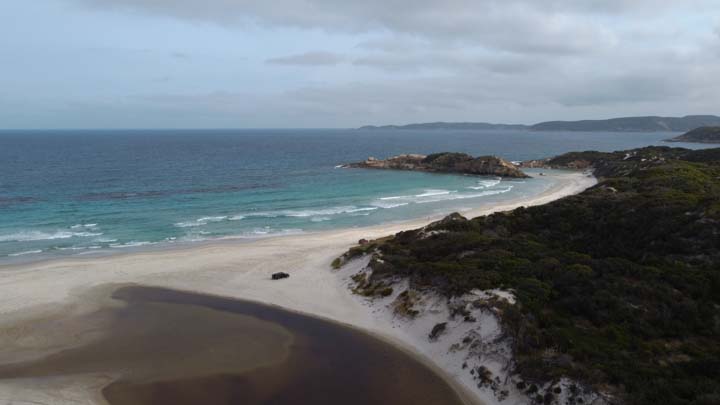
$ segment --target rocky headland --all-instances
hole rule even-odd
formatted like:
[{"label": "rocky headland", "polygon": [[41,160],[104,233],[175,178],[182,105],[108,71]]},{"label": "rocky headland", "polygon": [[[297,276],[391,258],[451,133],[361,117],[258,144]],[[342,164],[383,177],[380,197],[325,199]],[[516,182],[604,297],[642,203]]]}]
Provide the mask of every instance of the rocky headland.
[{"label": "rocky headland", "polygon": [[444,173],[453,173],[475,175],[485,175],[514,178],[527,178],[530,177],[512,163],[496,156],[486,156],[476,157],[463,153],[454,153],[447,152],[427,155],[413,154],[398,155],[384,160],[371,157],[362,162],[348,164],[343,166],[347,168],[359,168],[416,171]]},{"label": "rocky headland", "polygon": [[720,143],[720,126],[708,126],[704,127],[701,127],[690,131],[682,135],[666,140],[668,142],[685,142],[708,143]]}]

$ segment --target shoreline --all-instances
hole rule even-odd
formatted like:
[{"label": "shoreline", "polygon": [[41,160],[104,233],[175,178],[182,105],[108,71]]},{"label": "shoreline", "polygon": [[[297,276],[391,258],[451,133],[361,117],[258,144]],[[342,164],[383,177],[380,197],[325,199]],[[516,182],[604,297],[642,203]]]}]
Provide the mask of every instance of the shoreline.
[{"label": "shoreline", "polygon": [[[16,326],[34,319],[52,319],[68,313],[83,314],[91,310],[92,304],[78,299],[91,288],[111,284],[134,284],[163,287],[252,301],[348,326],[373,335],[412,355],[441,376],[469,403],[485,403],[468,385],[439,364],[417,340],[413,341],[402,331],[372,313],[369,307],[348,291],[346,277],[331,269],[330,262],[362,238],[372,239],[423,226],[445,215],[441,215],[396,223],[273,237],[251,241],[223,240],[206,244],[153,251],[119,253],[108,256],[61,258],[23,264],[0,265],[0,311],[3,315],[0,321],[0,359],[21,351],[32,352],[48,351],[47,343]],[[595,184],[596,180],[581,171],[557,174],[558,182],[543,193],[497,206],[480,206],[460,213],[468,217],[473,217],[524,206],[539,205],[579,192]],[[26,401],[52,397],[57,380],[23,389],[21,381],[0,380],[0,389]],[[64,392],[91,403],[98,398],[87,390],[98,385],[98,380],[88,385],[87,380],[62,377]],[[288,272],[292,277],[281,281],[270,281],[270,274],[279,271]]]},{"label": "shoreline", "polygon": [[[176,242],[172,243],[154,242],[125,249],[116,249],[108,248],[68,255],[50,255],[35,257],[23,255],[2,257],[0,261],[0,273],[4,271],[62,261],[84,261],[142,254],[150,254],[188,250],[230,245],[237,246],[284,238],[300,237],[311,235],[340,233],[353,230],[366,230],[371,234],[376,229],[388,229],[388,232],[396,233],[404,230],[418,228],[443,218],[453,212],[457,212],[469,218],[485,215],[499,211],[511,210],[522,205],[539,205],[575,192],[565,192],[559,189],[568,187],[559,181],[541,193],[529,198],[517,198],[498,205],[487,202],[473,208],[450,211],[441,214],[427,215],[410,219],[393,220],[376,224],[352,227],[336,228],[317,230],[300,230],[296,232],[279,233],[265,236],[250,237],[231,235],[202,240]],[[559,179],[579,175],[580,171],[572,169],[552,169],[552,173],[543,176]]]}]

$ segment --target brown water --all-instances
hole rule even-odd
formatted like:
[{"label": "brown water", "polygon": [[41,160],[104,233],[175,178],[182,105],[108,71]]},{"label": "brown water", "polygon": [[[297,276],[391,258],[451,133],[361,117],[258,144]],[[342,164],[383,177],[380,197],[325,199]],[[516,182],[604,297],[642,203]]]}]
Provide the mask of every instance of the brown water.
[{"label": "brown water", "polygon": [[[117,375],[117,379],[103,389],[102,393],[111,405],[235,405],[274,404],[402,404],[454,405],[463,403],[448,384],[424,365],[405,353],[367,334],[328,322],[254,303],[174,290],[146,287],[125,287],[114,291],[113,298],[125,302],[123,306],[107,306],[86,317],[91,327],[103,329],[100,337],[76,347],[36,360],[0,367],[0,378],[24,378],[73,375],[88,373]],[[68,322],[77,328],[78,319]]]}]

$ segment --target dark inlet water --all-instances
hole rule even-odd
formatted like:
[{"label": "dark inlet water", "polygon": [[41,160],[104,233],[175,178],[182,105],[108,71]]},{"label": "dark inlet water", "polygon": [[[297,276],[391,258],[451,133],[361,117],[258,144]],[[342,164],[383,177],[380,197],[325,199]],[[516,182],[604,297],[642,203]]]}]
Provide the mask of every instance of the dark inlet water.
[{"label": "dark inlet water", "polygon": [[[463,403],[448,384],[427,367],[407,354],[369,335],[328,322],[253,303],[167,289],[143,287],[125,287],[115,291],[113,298],[126,302],[124,306],[105,307],[86,317],[85,321],[101,328],[104,336],[90,343],[40,359],[10,366],[0,366],[0,378],[61,376],[85,373],[120,375],[118,379],[103,389],[102,393],[111,405],[154,405],[359,404],[444,404],[453,405]],[[76,326],[84,320],[73,319],[67,324]]]}]

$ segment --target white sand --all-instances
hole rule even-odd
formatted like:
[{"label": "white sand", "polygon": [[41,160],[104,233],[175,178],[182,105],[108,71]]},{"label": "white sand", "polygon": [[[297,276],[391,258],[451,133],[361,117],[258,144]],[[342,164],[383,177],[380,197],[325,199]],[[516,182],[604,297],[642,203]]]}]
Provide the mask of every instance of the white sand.
[{"label": "white sand", "polygon": [[[351,325],[374,333],[444,370],[445,377],[453,374],[442,355],[428,349],[422,339],[410,337],[385,317],[376,315],[361,301],[347,290],[347,271],[335,272],[330,269],[330,262],[362,238],[377,238],[403,230],[420,227],[437,218],[424,218],[411,222],[271,238],[248,242],[219,242],[215,244],[155,252],[133,253],[97,258],[68,258],[32,264],[0,266],[0,363],[59,350],[30,327],[29,320],[59,318],[70,313],[81,314],[97,306],[86,297],[88,289],[110,283],[133,283],[182,289],[257,301]],[[98,392],[109,376],[79,376],[75,378],[49,378],[42,381],[0,380],[0,404],[47,403],[57,404],[102,403]],[[499,206],[482,206],[462,214],[471,217],[518,207],[541,204],[579,192],[595,184],[595,179],[579,172],[555,172],[556,184],[540,195]],[[284,271],[292,275],[288,280],[272,281],[269,276],[276,271]],[[455,378],[449,378],[461,392],[467,384]],[[65,337],[65,344],[70,344],[84,336]],[[481,402],[480,397],[467,391],[474,402]]]}]

